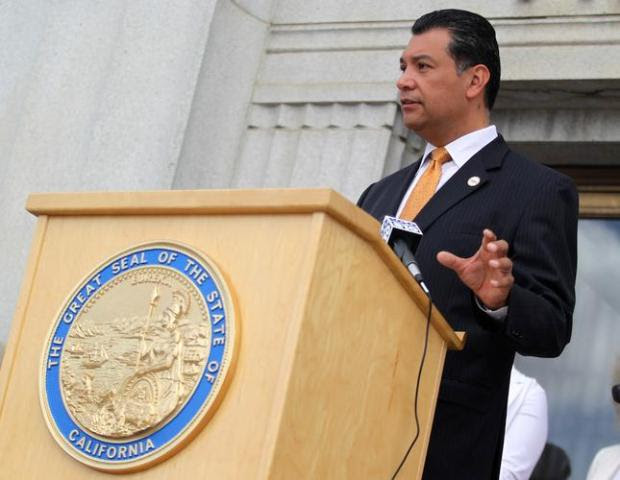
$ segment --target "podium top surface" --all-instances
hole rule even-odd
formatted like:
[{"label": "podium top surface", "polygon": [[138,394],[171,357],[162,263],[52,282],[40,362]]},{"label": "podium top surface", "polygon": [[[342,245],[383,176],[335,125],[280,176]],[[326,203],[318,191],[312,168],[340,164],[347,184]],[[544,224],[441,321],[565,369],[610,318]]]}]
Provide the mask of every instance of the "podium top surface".
[{"label": "podium top surface", "polygon": [[[428,299],[406,269],[379,236],[380,225],[374,218],[331,189],[256,189],[252,190],[180,190],[133,192],[38,193],[29,195],[25,208],[34,215],[55,217],[62,216],[133,215],[201,215],[294,214],[325,213],[368,242],[410,293],[418,306],[425,312],[428,306]],[[433,308],[431,321],[450,349],[462,349],[464,345],[464,333],[455,333],[440,313]]]},{"label": "podium top surface", "polygon": [[352,204],[341,195],[330,189],[231,189],[227,190],[177,190],[155,191],[113,192],[39,193],[29,195],[26,206],[27,210],[36,215],[131,215],[135,214],[154,215],[182,213],[201,214],[302,213],[321,211],[332,213],[352,214]]}]

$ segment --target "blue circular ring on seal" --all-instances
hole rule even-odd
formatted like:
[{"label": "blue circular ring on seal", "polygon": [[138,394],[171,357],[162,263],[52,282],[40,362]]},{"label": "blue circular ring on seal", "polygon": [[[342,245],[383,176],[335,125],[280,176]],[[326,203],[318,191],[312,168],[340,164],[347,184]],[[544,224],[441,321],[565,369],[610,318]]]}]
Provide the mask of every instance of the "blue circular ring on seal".
[{"label": "blue circular ring on seal", "polygon": [[[114,472],[124,472],[144,468],[167,458],[191,439],[205,423],[217,407],[228,382],[233,365],[236,342],[235,311],[231,296],[221,275],[214,264],[188,247],[173,242],[158,242],[139,246],[115,256],[86,277],[68,298],[57,317],[49,336],[43,355],[40,389],[42,407],[50,430],[62,448],[79,461],[97,469]],[[200,317],[205,324],[195,327],[210,332],[206,340],[202,339],[203,350],[209,353],[194,359],[193,383],[191,391],[176,387],[184,395],[176,408],[150,427],[123,435],[107,435],[76,420],[76,409],[67,408],[73,399],[65,390],[62,375],[63,360],[79,354],[85,373],[83,380],[92,383],[91,366],[84,352],[68,351],[69,338],[83,338],[106,334],[96,329],[90,332],[72,328],[95,301],[129,275],[137,285],[140,274],[143,278],[158,274],[170,277],[191,286],[192,295],[199,300],[205,318]],[[120,396],[116,390],[93,399],[92,389],[81,385],[77,390],[82,399],[89,395],[89,405],[105,405],[91,416],[95,425],[105,413],[110,416],[112,402],[108,397]],[[135,371],[146,377],[148,369],[138,367],[142,353],[137,351]],[[175,332],[177,345],[184,346],[184,340]],[[178,365],[184,366],[179,351],[175,351]],[[146,418],[156,418],[152,411],[142,415]],[[151,313],[158,297],[154,296],[151,305]],[[112,357],[107,352],[103,362]],[[200,371],[194,366],[201,362]],[[143,333],[141,345],[146,344]],[[123,416],[122,421],[131,425]],[[127,330],[132,326],[122,325]]]}]

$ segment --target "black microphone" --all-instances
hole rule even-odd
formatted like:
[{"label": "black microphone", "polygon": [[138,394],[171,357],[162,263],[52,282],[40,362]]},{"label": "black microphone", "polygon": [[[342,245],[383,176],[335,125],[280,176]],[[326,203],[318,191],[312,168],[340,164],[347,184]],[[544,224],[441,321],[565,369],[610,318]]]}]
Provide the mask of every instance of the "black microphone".
[{"label": "black microphone", "polygon": [[430,292],[425,283],[423,277],[413,253],[417,250],[418,245],[422,237],[422,232],[416,223],[407,221],[399,218],[389,216],[385,216],[381,228],[381,235],[384,240],[394,251],[430,299]]},{"label": "black microphone", "polygon": [[612,397],[616,403],[620,403],[620,384],[619,384],[612,386]]}]

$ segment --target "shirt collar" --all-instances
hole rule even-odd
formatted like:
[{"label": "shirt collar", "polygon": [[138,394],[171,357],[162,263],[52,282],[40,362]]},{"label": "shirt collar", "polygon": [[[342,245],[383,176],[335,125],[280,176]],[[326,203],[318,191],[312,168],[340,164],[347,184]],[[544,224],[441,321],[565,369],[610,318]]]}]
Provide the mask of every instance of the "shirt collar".
[{"label": "shirt collar", "polygon": [[[471,132],[453,141],[445,146],[451,158],[457,165],[460,168],[472,157],[484,147],[498,137],[497,128],[493,125],[490,126]],[[425,162],[431,152],[437,147],[427,142],[423,158]]]}]

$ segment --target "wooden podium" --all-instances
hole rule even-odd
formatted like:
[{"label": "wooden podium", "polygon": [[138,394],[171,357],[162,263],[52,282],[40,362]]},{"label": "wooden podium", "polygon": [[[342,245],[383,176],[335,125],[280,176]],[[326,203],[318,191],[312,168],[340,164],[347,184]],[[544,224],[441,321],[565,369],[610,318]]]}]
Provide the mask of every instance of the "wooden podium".
[{"label": "wooden podium", "polygon": [[[161,463],[126,476],[138,479],[201,478],[236,479],[389,479],[415,436],[414,396],[425,339],[428,299],[379,236],[379,223],[331,190],[231,190],[117,193],[36,194],[29,197],[27,209],[39,218],[0,375],[0,478],[5,479],[46,479],[113,478],[110,473],[97,471],[74,460],[52,439],[41,410],[38,385],[45,342],[62,302],[88,272],[118,252],[152,240],[179,242],[205,252],[221,270],[234,294],[239,332],[235,367],[220,404],[208,422],[187,445]],[[398,478],[421,478],[446,349],[462,349],[465,335],[454,333],[438,311],[433,310],[418,400],[420,435]]]}]

